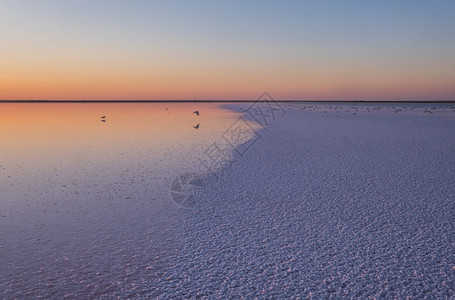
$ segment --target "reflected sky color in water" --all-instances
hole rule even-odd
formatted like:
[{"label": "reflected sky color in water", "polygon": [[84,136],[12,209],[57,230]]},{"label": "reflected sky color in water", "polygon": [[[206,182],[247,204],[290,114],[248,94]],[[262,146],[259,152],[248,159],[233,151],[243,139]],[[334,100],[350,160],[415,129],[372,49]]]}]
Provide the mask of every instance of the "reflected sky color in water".
[{"label": "reflected sky color in water", "polygon": [[[223,116],[215,106],[205,105],[203,112],[199,117],[192,113],[196,109],[204,105],[198,104],[52,104],[4,104],[0,112],[0,128],[2,136],[2,151],[7,151],[1,155],[11,155],[13,159],[23,159],[27,160],[44,159],[50,154],[45,150],[57,151],[57,155],[68,155],[67,151],[76,152],[80,155],[65,157],[65,160],[80,159],[81,154],[99,155],[101,159],[107,152],[111,153],[115,150],[123,150],[130,153],[132,146],[141,148],[135,150],[152,151],[154,155],[163,155],[168,154],[167,148],[177,144],[194,147],[202,142],[201,138],[205,137],[212,132],[225,129],[228,124],[223,124]],[[195,132],[192,127],[199,123],[203,124],[199,132]],[[106,123],[100,122],[106,119]],[[55,157],[49,157],[54,161]]]},{"label": "reflected sky color in water", "polygon": [[[200,172],[197,158],[230,127],[239,115],[235,112],[220,108],[213,104],[163,104],[1,104],[0,109],[0,224],[2,231],[0,238],[0,255],[5,263],[0,266],[0,296],[22,298],[27,296],[60,297],[66,294],[96,297],[111,289],[124,295],[138,295],[145,286],[153,290],[153,281],[166,267],[166,257],[178,249],[178,242],[174,240],[171,231],[176,221],[177,207],[169,198],[169,183],[173,177],[185,172]],[[36,288],[40,293],[26,294]],[[195,109],[201,112],[199,117],[194,113]]]}]

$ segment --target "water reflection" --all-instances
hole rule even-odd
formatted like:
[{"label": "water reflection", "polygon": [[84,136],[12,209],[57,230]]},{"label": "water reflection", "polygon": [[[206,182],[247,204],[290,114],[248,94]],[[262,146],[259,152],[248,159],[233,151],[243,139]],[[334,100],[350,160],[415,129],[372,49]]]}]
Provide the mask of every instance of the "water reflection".
[{"label": "water reflection", "polygon": [[166,256],[171,255],[179,248],[178,241],[173,240],[172,227],[178,221],[179,209],[169,198],[169,181],[181,173],[200,172],[197,157],[216,140],[238,118],[235,113],[210,104],[118,104],[0,104],[0,224],[2,231],[0,238],[0,296],[4,298],[80,296],[91,297],[107,294],[119,296],[116,292],[123,291],[122,296],[140,295],[144,288],[153,289],[153,283],[166,267]]}]

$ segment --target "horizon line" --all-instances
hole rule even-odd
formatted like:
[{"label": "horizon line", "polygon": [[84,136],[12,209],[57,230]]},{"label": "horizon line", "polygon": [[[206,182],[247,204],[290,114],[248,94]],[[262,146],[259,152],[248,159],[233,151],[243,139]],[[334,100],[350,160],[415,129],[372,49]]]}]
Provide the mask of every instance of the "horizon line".
[{"label": "horizon line", "polygon": [[0,103],[174,103],[228,103],[226,102],[235,103],[249,103],[259,101],[289,102],[299,102],[322,103],[326,102],[345,103],[455,103],[455,100],[328,100],[288,100],[268,99],[260,100],[262,99],[250,100],[181,100],[177,99],[173,100],[137,100],[132,99],[128,100],[0,100]]}]

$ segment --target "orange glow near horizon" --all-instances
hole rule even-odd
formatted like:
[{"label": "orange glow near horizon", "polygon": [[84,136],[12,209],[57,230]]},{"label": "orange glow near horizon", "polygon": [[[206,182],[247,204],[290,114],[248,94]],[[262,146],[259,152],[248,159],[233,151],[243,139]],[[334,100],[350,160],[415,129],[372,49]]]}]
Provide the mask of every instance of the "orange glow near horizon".
[{"label": "orange glow near horizon", "polygon": [[52,1],[40,4],[0,3],[0,30],[2,34],[2,46],[0,50],[0,100],[253,100],[266,90],[277,100],[455,100],[455,41],[453,31],[453,2],[428,5],[368,4],[359,1],[356,5],[293,2],[286,5],[270,2],[259,5],[251,3],[188,4],[154,3],[132,0],[131,4],[106,2]]},{"label": "orange glow near horizon", "polygon": [[166,63],[125,65],[121,63],[86,63],[69,60],[65,63],[49,58],[44,64],[30,61],[21,65],[5,64],[0,75],[0,100],[181,100],[250,100],[254,99],[264,90],[269,91],[276,99],[307,100],[380,100],[384,99],[401,100],[449,100],[455,94],[453,80],[449,71],[444,72],[437,68],[428,69],[424,72],[413,71],[410,65],[394,67],[382,66],[378,63],[360,67],[354,67],[338,62],[323,65],[314,63],[295,63],[291,61],[281,65],[272,64],[262,65],[252,61],[239,65],[222,64],[205,66],[203,61],[185,65]]},{"label": "orange glow near horizon", "polygon": [[365,99],[370,100],[392,99],[417,100],[424,98],[431,100],[441,100],[450,98],[453,93],[453,86],[449,79],[439,78],[431,78],[424,80],[417,78],[399,78],[377,74],[360,76],[350,75],[337,77],[333,75],[314,74],[301,74],[285,81],[284,77],[273,78],[267,74],[255,76],[239,73],[226,73],[219,76],[208,74],[199,73],[192,77],[176,76],[166,76],[160,77],[152,75],[139,74],[122,77],[108,74],[104,77],[100,74],[92,74],[88,71],[85,77],[72,74],[49,74],[44,76],[36,75],[18,77],[1,78],[0,95],[0,100],[126,100],[130,99],[145,100],[216,100],[255,99],[262,91],[267,90],[277,99],[304,100],[328,100],[332,99],[349,100]]}]

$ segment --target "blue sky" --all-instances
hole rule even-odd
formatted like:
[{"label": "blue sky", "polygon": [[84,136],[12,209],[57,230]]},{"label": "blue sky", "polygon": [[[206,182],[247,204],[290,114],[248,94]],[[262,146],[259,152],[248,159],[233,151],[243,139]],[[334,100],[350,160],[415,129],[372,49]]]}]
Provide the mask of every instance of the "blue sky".
[{"label": "blue sky", "polygon": [[173,98],[247,99],[267,89],[278,98],[295,99],[347,99],[358,98],[380,100],[447,100],[455,98],[455,1],[136,1],[49,1],[8,0],[0,2],[0,30],[3,40],[0,62],[3,66],[1,74],[0,99],[37,98],[120,98]]}]

